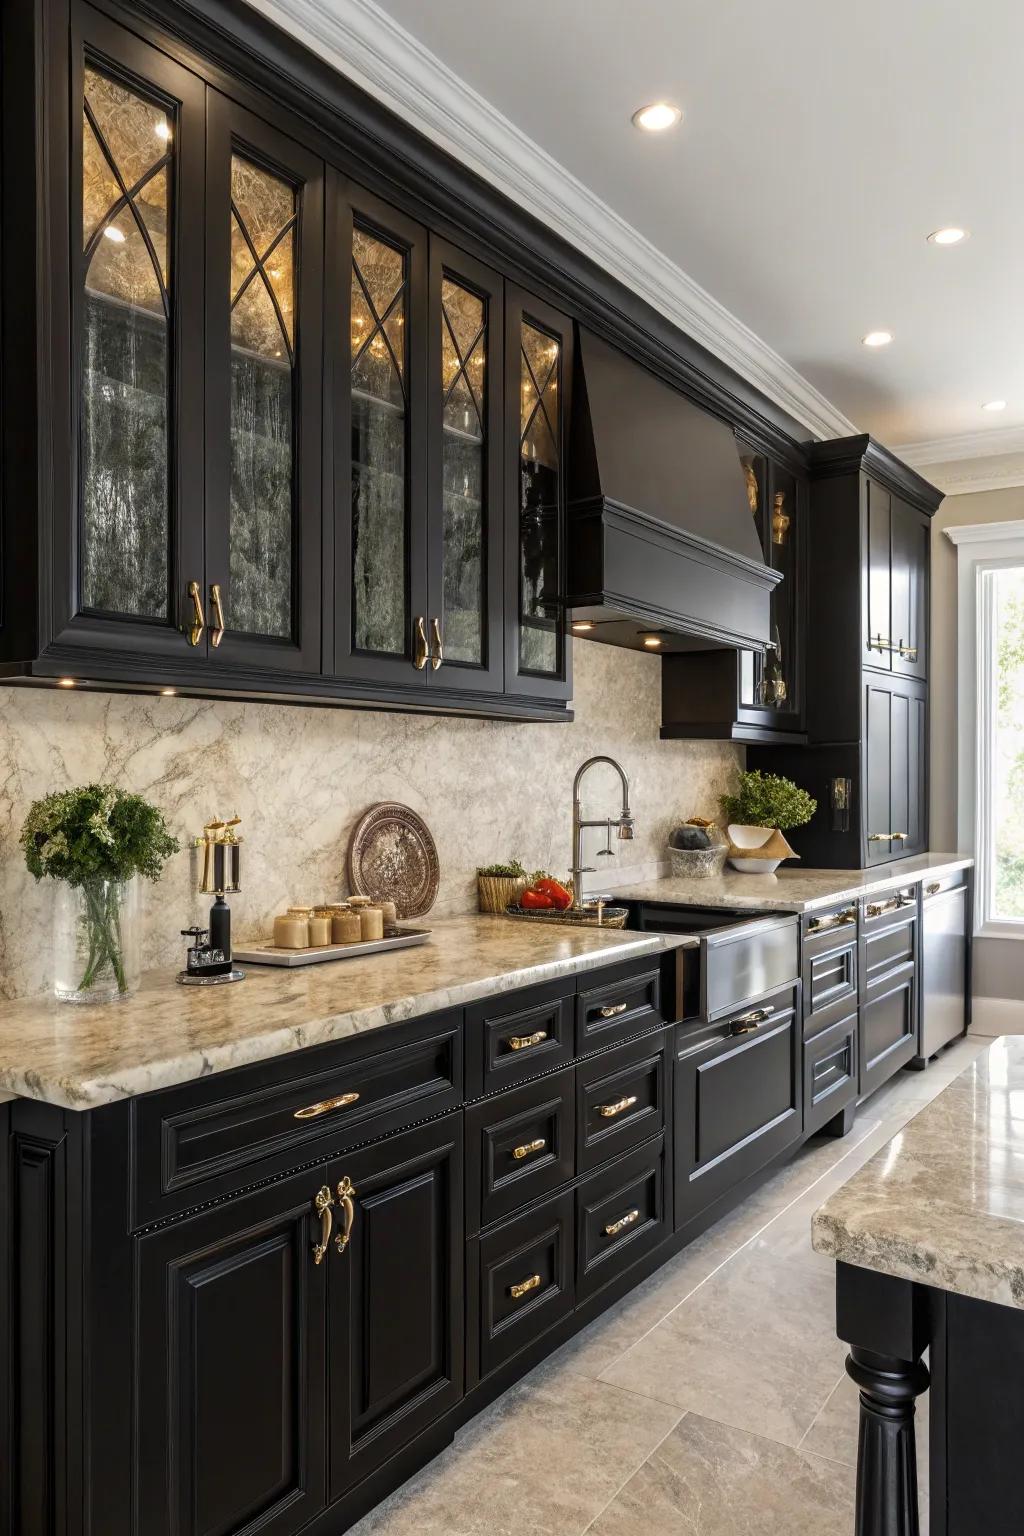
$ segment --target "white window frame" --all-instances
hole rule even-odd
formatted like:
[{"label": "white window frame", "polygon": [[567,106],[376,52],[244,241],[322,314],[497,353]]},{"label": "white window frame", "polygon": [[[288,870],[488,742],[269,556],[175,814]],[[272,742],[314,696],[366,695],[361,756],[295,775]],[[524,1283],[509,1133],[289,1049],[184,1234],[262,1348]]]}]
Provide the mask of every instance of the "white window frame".
[{"label": "white window frame", "polygon": [[957,850],[975,858],[975,933],[984,936],[1024,940],[1024,920],[996,919],[992,913],[994,879],[990,853],[992,824],[990,750],[994,738],[993,609],[994,584],[989,574],[1006,567],[1024,566],[1024,520],[949,527],[943,531],[957,549],[958,575],[957,730]]}]

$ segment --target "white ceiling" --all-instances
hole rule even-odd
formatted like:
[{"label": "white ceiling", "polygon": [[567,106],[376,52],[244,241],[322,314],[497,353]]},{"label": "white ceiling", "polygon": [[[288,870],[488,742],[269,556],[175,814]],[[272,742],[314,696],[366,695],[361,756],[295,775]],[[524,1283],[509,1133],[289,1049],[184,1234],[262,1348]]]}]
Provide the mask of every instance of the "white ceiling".
[{"label": "white ceiling", "polygon": [[[392,59],[403,50],[423,69],[427,49],[752,330],[852,422],[893,446],[932,440],[1024,426],[1024,72],[1024,6],[1017,0],[855,0],[515,0],[378,0],[381,10],[419,41],[419,50],[388,26]],[[300,33],[314,11],[344,27],[358,11],[364,39],[372,43],[372,21],[385,22],[370,0],[255,0],[279,20],[292,16]],[[628,120],[637,106],[663,97],[685,109],[682,126],[661,137],[640,134]],[[942,250],[925,243],[930,230],[955,222],[973,233],[963,246]],[[386,98],[393,83],[364,59],[355,74]],[[872,352],[859,344],[866,330],[885,327],[896,334],[892,346]],[[1010,402],[998,416],[979,409],[995,396]]]}]

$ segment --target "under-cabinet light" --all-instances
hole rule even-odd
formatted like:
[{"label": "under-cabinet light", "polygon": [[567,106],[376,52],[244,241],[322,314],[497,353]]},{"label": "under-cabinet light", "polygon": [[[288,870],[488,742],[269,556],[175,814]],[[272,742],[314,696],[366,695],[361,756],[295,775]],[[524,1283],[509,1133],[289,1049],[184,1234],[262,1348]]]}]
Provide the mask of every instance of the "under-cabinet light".
[{"label": "under-cabinet light", "polygon": [[70,677],[64,677],[57,679],[57,686],[64,688],[75,688],[77,685],[77,680]]},{"label": "under-cabinet light", "polygon": [[581,633],[590,631],[595,627],[592,621],[573,621],[571,628],[575,631]]},{"label": "under-cabinet light", "polygon": [[648,648],[654,649],[660,647],[662,643],[661,637],[654,635],[646,635],[643,639],[643,645]]},{"label": "under-cabinet light", "polygon": [[173,687],[164,687],[159,690],[161,696],[168,697],[176,696],[177,692],[177,689]]}]

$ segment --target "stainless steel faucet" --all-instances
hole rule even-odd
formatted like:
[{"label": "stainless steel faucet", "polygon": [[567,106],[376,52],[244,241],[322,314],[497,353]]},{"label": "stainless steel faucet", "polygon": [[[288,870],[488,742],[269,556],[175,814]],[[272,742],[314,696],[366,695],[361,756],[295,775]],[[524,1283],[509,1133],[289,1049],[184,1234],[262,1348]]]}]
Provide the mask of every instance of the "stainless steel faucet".
[{"label": "stainless steel faucet", "polygon": [[[629,782],[624,770],[613,758],[603,755],[596,755],[585,761],[578,770],[574,778],[573,795],[572,861],[570,871],[573,883],[574,907],[582,906],[581,878],[584,873],[593,872],[593,866],[583,866],[583,833],[586,828],[603,827],[607,829],[610,842],[611,829],[613,825],[617,827],[618,840],[632,841],[635,833],[635,822],[629,806]],[[604,763],[614,768],[619,775],[622,786],[622,805],[618,818],[603,818],[595,820],[586,820],[582,818],[580,795],[581,781],[588,770],[598,763]]]}]

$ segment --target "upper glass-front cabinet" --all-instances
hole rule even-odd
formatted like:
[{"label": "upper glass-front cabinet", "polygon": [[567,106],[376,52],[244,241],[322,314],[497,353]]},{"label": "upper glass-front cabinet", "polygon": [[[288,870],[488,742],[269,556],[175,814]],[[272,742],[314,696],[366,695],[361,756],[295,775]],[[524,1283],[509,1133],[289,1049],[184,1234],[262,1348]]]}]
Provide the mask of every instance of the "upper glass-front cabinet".
[{"label": "upper glass-front cabinet", "polygon": [[563,603],[565,556],[565,447],[567,435],[569,381],[572,375],[572,323],[529,297],[508,287],[506,294],[507,491],[506,690],[567,699],[571,693],[571,672]]},{"label": "upper glass-front cabinet", "polygon": [[748,499],[767,563],[783,575],[771,596],[771,643],[763,656],[749,651],[739,653],[739,701],[741,708],[778,717],[777,727],[796,729],[802,711],[800,657],[801,634],[799,608],[802,595],[800,568],[803,539],[805,486],[788,469],[744,448],[742,456]]}]

